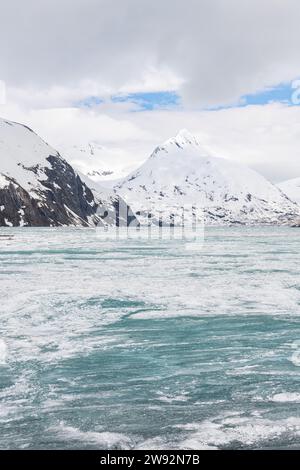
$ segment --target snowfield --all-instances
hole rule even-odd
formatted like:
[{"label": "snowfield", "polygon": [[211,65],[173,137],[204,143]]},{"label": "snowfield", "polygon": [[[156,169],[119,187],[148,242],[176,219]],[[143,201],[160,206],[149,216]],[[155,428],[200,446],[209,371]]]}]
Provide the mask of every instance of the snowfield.
[{"label": "snowfield", "polygon": [[[0,119],[0,172],[2,175],[0,181],[0,187],[3,183],[5,176],[15,179],[22,188],[30,192],[34,198],[36,195],[35,190],[41,187],[40,181],[47,179],[42,168],[52,168],[47,159],[50,155],[55,156],[59,156],[58,152],[51,147],[38,136],[30,129],[24,125],[9,121]],[[35,172],[31,171],[34,166],[36,168]]]},{"label": "snowfield", "polygon": [[277,186],[286,194],[287,194],[290,199],[298,203],[300,203],[300,178],[296,178],[278,184]]}]

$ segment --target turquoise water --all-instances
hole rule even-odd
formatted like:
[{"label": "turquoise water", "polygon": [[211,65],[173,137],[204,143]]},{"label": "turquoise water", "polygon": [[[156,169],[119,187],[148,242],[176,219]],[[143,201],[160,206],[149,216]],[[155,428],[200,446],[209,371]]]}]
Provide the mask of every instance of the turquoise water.
[{"label": "turquoise water", "polygon": [[11,239],[0,239],[0,449],[42,448],[53,449],[190,449],[213,448],[300,448],[300,284],[299,271],[300,231],[289,228],[208,228],[203,247],[191,250],[181,241],[159,241],[133,240],[103,241],[94,230],[56,229],[1,229],[0,235],[12,235]]}]

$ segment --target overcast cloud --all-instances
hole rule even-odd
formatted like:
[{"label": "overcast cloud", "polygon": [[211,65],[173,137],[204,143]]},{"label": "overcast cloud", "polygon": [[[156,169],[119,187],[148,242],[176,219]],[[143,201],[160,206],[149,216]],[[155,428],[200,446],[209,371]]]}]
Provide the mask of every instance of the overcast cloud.
[{"label": "overcast cloud", "polygon": [[1,1],[0,38],[1,75],[9,84],[24,87],[42,88],[56,86],[74,88],[87,81],[96,83],[100,90],[109,92],[132,87],[142,88],[153,70],[159,70],[163,82],[164,71],[171,81],[178,81],[180,92],[189,102],[199,106],[229,102],[237,99],[242,95],[281,81],[294,79],[299,73],[300,12],[298,0],[164,0],[158,3],[151,0],[27,0],[23,2],[11,0],[8,2]]}]

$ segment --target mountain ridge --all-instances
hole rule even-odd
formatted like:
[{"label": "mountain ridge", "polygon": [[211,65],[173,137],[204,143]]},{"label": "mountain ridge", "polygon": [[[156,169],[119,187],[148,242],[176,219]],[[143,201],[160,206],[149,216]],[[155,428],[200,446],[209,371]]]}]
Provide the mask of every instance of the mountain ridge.
[{"label": "mountain ridge", "polygon": [[[117,217],[112,217],[112,213],[116,210],[117,197],[113,192],[102,194],[101,198],[96,195],[81,178],[73,168],[59,153],[43,140],[28,126],[0,118],[0,226],[76,226],[91,227],[99,225],[113,224]],[[110,217],[106,220],[104,214],[110,213]]]},{"label": "mountain ridge", "polygon": [[294,178],[277,184],[277,185],[283,192],[287,194],[290,199],[298,203],[300,203],[300,177],[296,178]]}]

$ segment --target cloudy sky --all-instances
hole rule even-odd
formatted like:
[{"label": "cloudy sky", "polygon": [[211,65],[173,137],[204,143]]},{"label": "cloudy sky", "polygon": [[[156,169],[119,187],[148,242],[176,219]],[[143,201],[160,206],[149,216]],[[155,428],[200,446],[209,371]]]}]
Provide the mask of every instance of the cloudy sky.
[{"label": "cloudy sky", "polygon": [[300,80],[299,46],[300,42],[300,5],[296,0],[164,0],[160,2],[152,0],[29,0],[25,2],[1,0],[0,31],[0,79],[6,84],[6,100],[0,103],[0,116],[23,122],[31,126],[44,138],[59,149],[73,145],[83,145],[89,141],[98,141],[106,150],[106,164],[130,169],[146,158],[155,146],[175,134],[182,128],[187,128],[216,154],[242,162],[260,171],[275,182],[300,175]]}]

